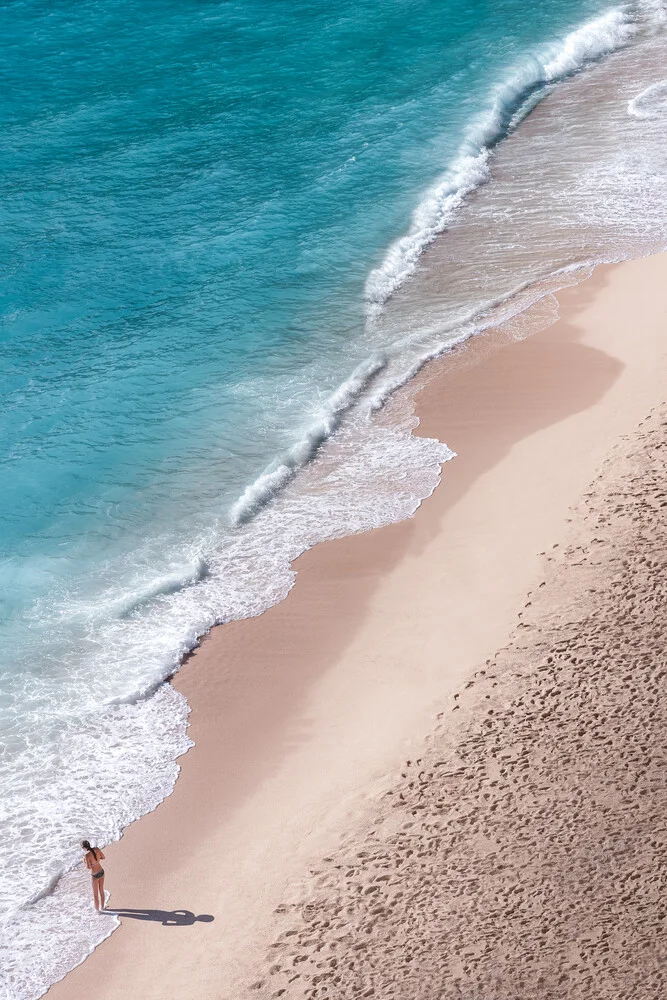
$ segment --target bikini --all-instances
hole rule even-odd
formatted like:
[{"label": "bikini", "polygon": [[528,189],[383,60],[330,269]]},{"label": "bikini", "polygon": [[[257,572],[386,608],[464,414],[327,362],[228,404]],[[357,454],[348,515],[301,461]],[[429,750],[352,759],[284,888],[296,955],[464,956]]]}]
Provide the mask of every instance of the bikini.
[{"label": "bikini", "polygon": [[[100,871],[96,873],[91,873],[93,879],[99,879],[103,877],[105,873],[103,869],[100,869]],[[95,851],[93,849],[91,852],[96,862],[98,861],[98,859]]]}]

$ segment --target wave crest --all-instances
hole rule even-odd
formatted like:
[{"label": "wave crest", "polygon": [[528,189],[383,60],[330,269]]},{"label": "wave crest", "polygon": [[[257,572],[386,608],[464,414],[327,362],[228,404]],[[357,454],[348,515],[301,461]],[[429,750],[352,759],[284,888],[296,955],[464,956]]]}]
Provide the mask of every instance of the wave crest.
[{"label": "wave crest", "polygon": [[638,30],[636,18],[628,8],[622,6],[586,23],[560,40],[535,53],[512,72],[509,79],[497,87],[491,96],[490,106],[470,126],[449,169],[426,195],[414,213],[409,231],[389,247],[383,263],[369,274],[365,289],[367,316],[373,322],[388,299],[414,270],[422,253],[446,227],[469,194],[489,179],[489,158],[493,147],[505,138],[533,109],[554,83],[582,70],[589,64],[625,46]]},{"label": "wave crest", "polygon": [[119,617],[126,617],[143,605],[156,598],[173,594],[180,590],[198,583],[207,577],[209,572],[207,564],[201,557],[193,563],[177,568],[173,572],[157,578],[150,583],[129,594],[117,605],[116,612]]},{"label": "wave crest", "polygon": [[358,366],[351,376],[330,396],[317,419],[290,450],[265,470],[244,492],[231,509],[230,516],[232,525],[239,526],[247,521],[279,491],[295,474],[302,467],[313,458],[321,446],[339,426],[342,416],[351,409],[376,375],[386,367],[385,358],[374,357]]}]

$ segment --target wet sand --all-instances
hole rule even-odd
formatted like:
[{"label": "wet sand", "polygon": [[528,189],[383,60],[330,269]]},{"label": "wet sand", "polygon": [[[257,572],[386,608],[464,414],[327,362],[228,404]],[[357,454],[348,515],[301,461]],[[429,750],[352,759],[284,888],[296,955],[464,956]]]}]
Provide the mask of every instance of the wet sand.
[{"label": "wet sand", "polygon": [[[522,996],[510,973],[526,966],[526,996],[606,996],[607,979],[587,987],[553,978],[573,929],[551,906],[550,856],[558,857],[554,873],[567,873],[568,815],[590,822],[572,771],[548,758],[562,710],[568,733],[598,696],[593,665],[582,688],[568,689],[557,712],[522,715],[512,704],[531,700],[542,662],[530,653],[520,669],[525,687],[506,688],[516,654],[505,652],[493,667],[497,680],[465,689],[516,628],[528,592],[545,579],[541,552],[566,543],[577,520],[585,538],[589,516],[580,501],[611,449],[665,398],[667,347],[667,256],[598,269],[592,279],[559,294],[561,318],[554,326],[518,343],[485,336],[431,369],[418,402],[422,433],[442,438],[459,454],[443,468],[442,484],[410,521],[320,546],[297,560],[297,584],[284,602],[258,618],[215,629],[175,680],[192,705],[193,750],[186,756],[174,794],[107,851],[111,905],[215,917],[174,926],[125,916],[122,928],[49,993],[49,997],[234,998],[263,995],[357,997]],[[545,642],[553,642],[579,605],[579,573],[567,562],[544,590]],[[507,812],[488,746],[524,766],[526,746],[532,791],[517,813]],[[538,993],[521,935],[521,897],[533,900],[526,919],[554,925]],[[625,869],[611,867],[594,908],[613,907],[631,943],[634,926],[609,888]],[[505,700],[493,712],[514,711],[515,724],[488,731],[486,713],[501,689]],[[635,802],[650,807],[650,796],[638,794],[622,810],[611,784],[610,821],[623,825]],[[401,826],[409,822],[441,823],[440,802],[454,827],[441,833]],[[445,778],[434,762],[445,751],[458,762],[465,775]],[[555,810],[555,844],[539,831],[539,809]],[[377,867],[386,862],[405,884],[385,893]],[[499,856],[510,851],[509,875],[493,875]],[[369,843],[376,860],[346,864]],[[415,781],[404,763],[432,761]],[[628,691],[620,683],[609,696],[623,706]],[[342,937],[335,957],[344,974],[331,965],[333,935]],[[646,620],[643,650],[650,656],[651,632]],[[450,811],[465,789],[468,797],[453,818]],[[283,969],[269,975],[274,950]],[[475,913],[479,934],[465,929]],[[577,740],[568,734],[574,760]],[[480,951],[474,963],[463,952]]]}]

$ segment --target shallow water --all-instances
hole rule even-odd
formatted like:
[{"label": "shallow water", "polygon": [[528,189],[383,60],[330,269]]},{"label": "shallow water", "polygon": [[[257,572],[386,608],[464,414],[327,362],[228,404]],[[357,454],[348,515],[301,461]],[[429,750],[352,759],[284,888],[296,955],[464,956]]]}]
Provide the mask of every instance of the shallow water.
[{"label": "shallow water", "polygon": [[69,874],[82,835],[104,844],[170,792],[186,742],[187,705],[163,680],[211,623],[259,613],[291,587],[290,560],[318,540],[408,516],[434,487],[448,451],[442,443],[411,437],[412,415],[378,420],[377,409],[425,358],[520,310],[589,262],[646,252],[665,245],[664,10],[660,4],[544,3],[527,19],[524,5],[431,2],[285,5],[256,3],[21,3],[2,9],[5,87],[0,245],[5,268],[3,291],[0,697],[3,869],[0,875],[6,995],[22,1000],[38,996],[94,946],[101,933],[89,908],[87,879]]}]

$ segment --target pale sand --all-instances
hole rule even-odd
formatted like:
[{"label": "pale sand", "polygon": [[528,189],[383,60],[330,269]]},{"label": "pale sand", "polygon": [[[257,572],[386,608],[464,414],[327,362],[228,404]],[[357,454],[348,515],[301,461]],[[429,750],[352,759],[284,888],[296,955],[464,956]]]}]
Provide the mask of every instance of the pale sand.
[{"label": "pale sand", "polygon": [[270,950],[255,991],[266,997],[406,1000],[586,998],[598,1000],[657,1000],[667,995],[666,939],[667,759],[667,651],[667,406],[657,407],[625,446],[613,453],[577,511],[567,545],[545,555],[544,577],[529,596],[513,641],[456,693],[417,760],[410,760],[368,824],[325,862],[299,903],[279,908],[283,929]]},{"label": "pale sand", "polygon": [[[182,761],[183,771],[173,795],[154,813],[129,828],[120,844],[107,850],[112,905],[213,914],[215,921],[175,927],[131,919],[48,995],[65,998],[241,998],[250,982],[262,980],[266,951],[286,918],[273,909],[307,892],[324,855],[337,850],[346,830],[365,837],[369,820],[387,808],[386,794],[404,758],[418,755],[436,715],[494,651],[506,645],[526,595],[542,570],[539,553],[567,537],[570,506],[576,505],[614,443],[663,400],[667,353],[667,256],[597,270],[592,279],[559,295],[562,319],[551,329],[493,352],[488,337],[472,342],[454,372],[450,360],[432,377],[419,402],[423,433],[438,435],[460,454],[444,468],[442,484],[411,521],[319,547],[299,559],[297,584],[287,600],[258,619],[216,629],[176,680],[193,707],[191,735],[197,746]],[[395,908],[391,933],[400,936],[417,915]],[[336,994],[343,998],[359,994],[353,971]],[[332,899],[349,890],[325,873]],[[297,997],[303,980],[274,986]],[[395,996],[419,996],[413,981]],[[568,593],[567,572],[557,586]],[[422,916],[422,933],[428,935],[429,918]],[[260,992],[275,992],[269,979]]]}]

